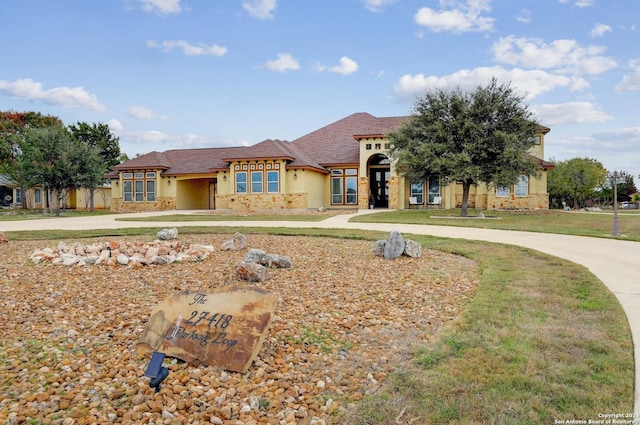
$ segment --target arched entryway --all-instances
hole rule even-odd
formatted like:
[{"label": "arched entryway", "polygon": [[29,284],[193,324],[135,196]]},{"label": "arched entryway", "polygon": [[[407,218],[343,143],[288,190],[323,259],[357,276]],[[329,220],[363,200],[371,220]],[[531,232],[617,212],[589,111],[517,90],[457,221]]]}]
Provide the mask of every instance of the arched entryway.
[{"label": "arched entryway", "polygon": [[368,162],[369,189],[370,197],[370,205],[372,205],[376,208],[389,208],[389,192],[390,170],[390,161],[388,157],[382,154],[376,154],[371,157]]}]

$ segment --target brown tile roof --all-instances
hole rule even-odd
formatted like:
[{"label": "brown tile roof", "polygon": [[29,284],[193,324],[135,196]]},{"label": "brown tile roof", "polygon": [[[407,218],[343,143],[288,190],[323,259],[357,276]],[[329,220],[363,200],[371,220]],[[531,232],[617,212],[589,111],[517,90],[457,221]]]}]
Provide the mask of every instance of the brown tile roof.
[{"label": "brown tile roof", "polygon": [[367,113],[355,113],[295,140],[291,144],[312,157],[321,165],[355,164],[359,163],[359,143],[355,137],[382,136],[394,130],[397,125],[410,117],[399,117],[377,118]]},{"label": "brown tile roof", "polygon": [[268,159],[282,159],[288,161],[287,168],[309,168],[328,173],[325,167],[330,165],[357,164],[359,160],[359,143],[357,139],[363,137],[383,136],[411,117],[390,117],[378,118],[366,113],[356,113],[299,138],[292,142],[268,139],[249,147],[210,148],[169,150],[164,152],[150,152],[113,167],[115,171],[150,169],[161,169],[163,175],[200,174],[209,174],[215,171],[228,169],[230,161]]}]

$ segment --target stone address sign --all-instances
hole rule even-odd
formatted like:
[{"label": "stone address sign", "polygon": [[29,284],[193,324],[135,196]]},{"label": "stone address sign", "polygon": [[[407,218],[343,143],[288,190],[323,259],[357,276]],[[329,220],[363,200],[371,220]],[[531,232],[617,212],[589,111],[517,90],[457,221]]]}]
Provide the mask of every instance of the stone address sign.
[{"label": "stone address sign", "polygon": [[216,292],[182,291],[166,299],[154,308],[145,331],[141,336],[137,346],[137,352],[144,353],[158,351],[187,362],[198,360],[207,365],[218,365],[230,371],[246,372],[260,350],[274,314],[278,296],[262,289],[251,287],[238,287]]}]

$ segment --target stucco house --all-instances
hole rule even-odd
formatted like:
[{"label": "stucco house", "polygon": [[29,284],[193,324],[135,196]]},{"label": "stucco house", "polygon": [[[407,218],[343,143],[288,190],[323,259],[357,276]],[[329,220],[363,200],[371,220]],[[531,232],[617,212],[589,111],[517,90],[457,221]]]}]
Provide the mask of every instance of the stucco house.
[{"label": "stucco house", "polygon": [[[375,117],[367,113],[355,113],[290,142],[269,139],[252,146],[171,150],[144,154],[116,166],[108,176],[111,180],[111,210],[117,212],[184,209],[277,210],[326,208],[343,209],[392,208],[454,208],[461,204],[462,184],[442,186],[437,175],[425,182],[410,182],[395,171],[387,154],[389,145],[387,135],[411,117]],[[539,174],[534,177],[522,176],[518,184],[511,187],[494,188],[481,184],[471,189],[469,207],[496,209],[508,208],[548,209],[546,172],[554,166],[544,160],[544,136],[550,129],[541,127],[534,147],[530,153],[539,165]]]}]

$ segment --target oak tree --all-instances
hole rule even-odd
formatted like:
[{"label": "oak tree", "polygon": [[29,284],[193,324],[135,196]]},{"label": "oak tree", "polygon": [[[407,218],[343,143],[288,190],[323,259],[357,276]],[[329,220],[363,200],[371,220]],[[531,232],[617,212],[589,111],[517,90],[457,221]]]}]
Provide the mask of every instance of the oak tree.
[{"label": "oak tree", "polygon": [[428,92],[415,103],[411,119],[390,135],[390,153],[395,162],[397,171],[415,182],[425,181],[432,176],[438,176],[444,186],[459,181],[462,185],[461,216],[467,216],[470,186],[482,183],[497,186],[508,186],[516,183],[521,175],[534,175],[537,171],[536,164],[528,152],[535,143],[535,132],[539,126],[528,107],[523,101],[524,97],[516,93],[509,83],[499,84],[495,77],[485,86],[478,86],[474,91],[464,92],[460,89],[436,89]]}]

